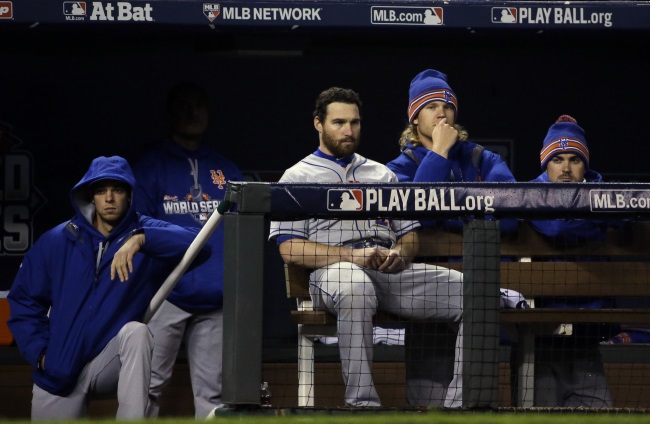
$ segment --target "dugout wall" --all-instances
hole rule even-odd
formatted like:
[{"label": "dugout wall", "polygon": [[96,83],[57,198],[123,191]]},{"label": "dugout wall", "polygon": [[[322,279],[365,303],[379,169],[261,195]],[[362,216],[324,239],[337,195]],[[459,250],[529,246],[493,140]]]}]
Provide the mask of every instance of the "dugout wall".
[{"label": "dugout wall", "polygon": [[[498,404],[499,362],[502,358],[499,343],[499,324],[504,318],[499,316],[499,287],[510,279],[519,281],[517,287],[525,295],[537,277],[521,272],[527,266],[516,263],[509,266],[502,263],[498,222],[480,219],[486,212],[499,218],[563,218],[644,220],[648,216],[650,192],[647,184],[565,184],[561,186],[535,183],[397,184],[376,185],[372,184],[292,184],[236,183],[229,186],[229,200],[237,205],[237,212],[226,214],[224,225],[228,242],[226,278],[224,374],[224,401],[228,406],[259,405],[259,384],[261,380],[262,318],[260,295],[264,281],[261,248],[267,240],[264,223],[267,219],[288,220],[318,217],[362,218],[380,216],[384,218],[442,218],[474,216],[464,226],[462,240],[464,283],[464,341],[463,401],[466,408],[496,408]],[[611,318],[603,317],[613,310],[602,310],[580,317],[536,316],[547,311],[537,310],[534,315],[520,315],[503,322],[524,325],[570,319],[580,322],[601,322],[626,321],[643,324],[650,316],[650,310],[626,309]],[[514,402],[521,407],[532,408],[532,385],[533,362],[524,356],[532,352],[522,349],[518,360],[519,369],[513,369],[519,380]],[[630,268],[641,266],[628,275],[622,272],[618,263],[616,272],[624,279],[613,293],[646,295],[647,290],[636,284],[645,284],[650,272],[646,261],[629,263]],[[362,208],[352,211],[329,211],[329,191],[358,190],[364,200]],[[551,283],[568,287],[569,281],[578,280],[581,270],[568,272],[561,263],[559,268],[549,268],[556,274],[564,272],[565,283]],[[600,295],[612,295],[601,287],[603,283],[593,277],[585,283]],[[616,275],[602,269],[602,280],[612,280]],[[620,242],[638,252],[642,246]],[[388,202],[398,193],[403,203]],[[516,269],[519,274],[503,274],[503,270]],[[483,199],[483,208],[477,208],[479,198]],[[585,311],[567,311],[581,315]],[[525,248],[514,246],[523,253]],[[519,346],[526,347],[521,338]],[[643,363],[642,354],[636,358]]]}]

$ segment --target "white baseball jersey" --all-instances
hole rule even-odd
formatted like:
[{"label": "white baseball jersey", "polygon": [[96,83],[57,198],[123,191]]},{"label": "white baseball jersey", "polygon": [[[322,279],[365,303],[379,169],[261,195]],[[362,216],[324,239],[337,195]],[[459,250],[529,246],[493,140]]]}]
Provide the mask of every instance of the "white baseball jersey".
[{"label": "white baseball jersey", "polygon": [[[419,222],[408,220],[386,220],[378,219],[356,220],[343,220],[310,219],[298,221],[275,221],[271,223],[270,239],[280,236],[292,236],[310,240],[315,242],[332,245],[342,245],[362,239],[370,237],[387,241],[394,245],[396,240],[419,227]],[[279,182],[288,183],[353,183],[376,182],[394,183],[398,181],[396,175],[384,165],[366,158],[358,154],[354,154],[352,161],[345,167],[334,161],[315,154],[311,154],[284,172]],[[340,205],[336,205],[342,210],[353,210],[356,203],[353,194],[343,191]]]}]

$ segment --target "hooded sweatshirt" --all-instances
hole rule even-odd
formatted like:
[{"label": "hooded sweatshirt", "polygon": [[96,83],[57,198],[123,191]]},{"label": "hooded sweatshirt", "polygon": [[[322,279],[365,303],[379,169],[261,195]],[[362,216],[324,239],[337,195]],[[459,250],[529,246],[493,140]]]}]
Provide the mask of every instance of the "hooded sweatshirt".
[{"label": "hooded sweatshirt", "polygon": [[[414,146],[409,143],[402,149],[402,153],[395,159],[385,165],[396,174],[400,182],[512,182],[516,181],[507,165],[498,154],[482,149],[475,142],[463,141],[453,144],[447,159],[422,146]],[[440,225],[446,230],[457,231],[462,229],[463,223],[462,219],[439,221],[421,221],[424,227]],[[505,219],[500,222],[501,233],[508,234],[516,232],[518,227],[517,220]]]},{"label": "hooded sweatshirt", "polygon": [[[197,233],[162,221],[138,215],[132,206],[107,238],[91,224],[95,211],[90,189],[92,183],[107,179],[121,181],[129,186],[132,194],[135,181],[129,165],[122,157],[96,158],[85,175],[69,193],[75,214],[72,219],[57,226],[43,234],[25,256],[8,295],[11,313],[8,323],[23,356],[34,367],[33,376],[35,384],[54,395],[67,396],[74,388],[85,365],[96,357],[125,324],[131,321],[141,321],[148,306],[155,293],[192,243]],[[134,271],[126,282],[111,281],[110,269],[113,256],[128,238],[139,231],[144,233],[145,243],[133,260]],[[194,263],[199,263],[206,260],[210,252],[209,248],[201,251]],[[38,360],[42,353],[46,354],[44,370],[38,369]]]},{"label": "hooded sweatshirt", "polygon": [[[147,152],[134,169],[137,181],[135,205],[138,212],[188,228],[201,229],[223,199],[227,189],[227,181],[242,181],[243,177],[238,168],[230,161],[205,144],[193,151],[186,150],[173,141],[167,141]],[[212,249],[212,255],[209,261],[184,275],[167,299],[176,306],[190,313],[221,309],[223,304],[223,266],[224,226],[218,226],[208,241]]]}]

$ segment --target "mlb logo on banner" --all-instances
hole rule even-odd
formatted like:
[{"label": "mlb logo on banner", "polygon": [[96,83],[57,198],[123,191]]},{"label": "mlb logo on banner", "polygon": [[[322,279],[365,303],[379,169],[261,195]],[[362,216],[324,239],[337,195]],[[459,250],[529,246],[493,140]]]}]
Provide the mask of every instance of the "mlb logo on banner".
[{"label": "mlb logo on banner", "polygon": [[517,23],[517,8],[509,7],[492,7],[492,23]]},{"label": "mlb logo on banner", "polygon": [[211,22],[215,20],[220,13],[220,4],[214,3],[204,3],[203,6],[203,12],[204,14]]},{"label": "mlb logo on banner", "polygon": [[10,1],[0,1],[0,19],[12,19],[13,17],[13,13],[12,2]]},{"label": "mlb logo on banner", "polygon": [[363,206],[363,192],[359,189],[351,189],[347,190],[341,189],[330,189],[327,194],[328,203],[327,210],[338,210],[349,211],[362,210]]},{"label": "mlb logo on banner", "polygon": [[86,2],[74,1],[67,1],[63,3],[63,11],[64,15],[69,16],[86,16]]}]

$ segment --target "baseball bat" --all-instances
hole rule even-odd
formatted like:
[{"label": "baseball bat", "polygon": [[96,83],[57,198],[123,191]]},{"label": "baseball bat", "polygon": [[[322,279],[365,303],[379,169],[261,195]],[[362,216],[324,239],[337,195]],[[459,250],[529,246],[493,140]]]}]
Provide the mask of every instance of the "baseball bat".
[{"label": "baseball bat", "polygon": [[216,211],[210,217],[206,223],[197,235],[180,261],[163,283],[152,299],[145,313],[143,323],[147,324],[159,308],[196,257],[214,231],[218,226],[222,220],[224,215],[230,208],[232,204],[230,201],[223,200],[219,204]]}]

